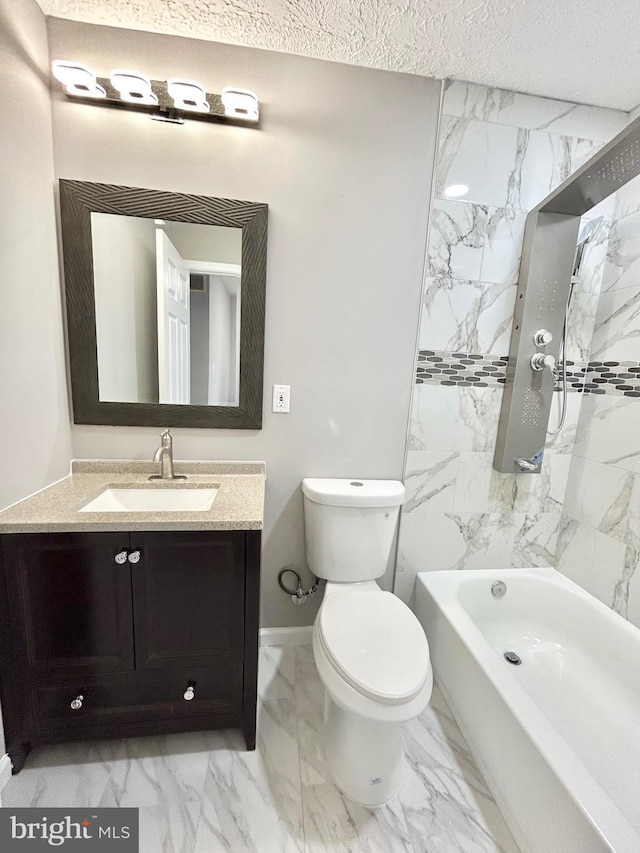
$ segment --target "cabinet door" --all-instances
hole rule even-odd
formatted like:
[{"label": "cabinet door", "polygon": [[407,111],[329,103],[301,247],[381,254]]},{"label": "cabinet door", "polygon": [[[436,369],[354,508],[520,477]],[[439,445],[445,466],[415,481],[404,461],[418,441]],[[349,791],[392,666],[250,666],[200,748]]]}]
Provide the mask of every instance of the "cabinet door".
[{"label": "cabinet door", "polygon": [[141,561],[132,566],[136,657],[136,668],[172,668],[242,662],[244,649],[245,533],[240,531],[131,533],[131,549],[141,551]]},{"label": "cabinet door", "polygon": [[20,534],[3,536],[2,541],[10,609],[10,620],[15,649],[31,677],[48,682],[60,677],[100,672],[132,670],[134,663],[130,565],[116,563],[115,555],[128,547],[128,534],[94,533],[62,533],[58,534]]}]

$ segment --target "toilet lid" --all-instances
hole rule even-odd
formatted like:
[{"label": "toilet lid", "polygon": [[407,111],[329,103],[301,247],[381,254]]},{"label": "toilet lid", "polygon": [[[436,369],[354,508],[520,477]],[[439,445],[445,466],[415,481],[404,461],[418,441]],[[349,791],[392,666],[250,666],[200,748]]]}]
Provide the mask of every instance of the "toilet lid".
[{"label": "toilet lid", "polygon": [[333,664],[347,682],[361,693],[382,702],[399,703],[408,701],[418,694],[424,684],[430,669],[429,648],[423,628],[411,610],[394,594],[382,591],[370,593],[343,591],[337,591],[330,594],[324,601],[319,614],[318,627],[323,646]]}]

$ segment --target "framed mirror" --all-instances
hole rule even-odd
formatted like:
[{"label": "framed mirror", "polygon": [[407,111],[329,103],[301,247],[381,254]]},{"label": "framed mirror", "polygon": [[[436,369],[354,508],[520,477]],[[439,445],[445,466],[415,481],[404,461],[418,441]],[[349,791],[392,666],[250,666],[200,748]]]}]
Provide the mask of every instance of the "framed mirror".
[{"label": "framed mirror", "polygon": [[258,203],[60,179],[60,203],[68,335],[74,423],[88,424],[261,429],[262,416],[265,287],[268,205]]}]

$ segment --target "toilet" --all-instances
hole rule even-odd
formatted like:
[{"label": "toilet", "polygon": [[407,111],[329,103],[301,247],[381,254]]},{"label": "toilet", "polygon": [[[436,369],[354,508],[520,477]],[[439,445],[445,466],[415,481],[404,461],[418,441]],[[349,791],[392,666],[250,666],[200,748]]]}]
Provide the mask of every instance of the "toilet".
[{"label": "toilet", "polygon": [[325,711],[323,741],[326,763],[337,785],[349,799],[368,807],[379,807],[393,798],[400,787],[405,760],[400,725],[418,716],[428,704],[434,682],[425,632],[412,611],[395,594],[381,590],[376,581],[387,569],[405,488],[398,481],[304,478],[303,483],[306,555],[309,568],[317,577],[327,580],[324,597],[313,627],[313,652],[317,669],[325,690]]}]

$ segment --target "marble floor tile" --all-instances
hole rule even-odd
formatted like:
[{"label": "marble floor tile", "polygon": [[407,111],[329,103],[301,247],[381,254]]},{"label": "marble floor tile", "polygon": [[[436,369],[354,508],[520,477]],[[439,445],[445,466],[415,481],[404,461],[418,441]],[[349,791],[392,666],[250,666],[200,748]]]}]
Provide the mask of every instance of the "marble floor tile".
[{"label": "marble floor tile", "polygon": [[300,786],[300,776],[295,709],[292,700],[261,702],[258,715],[258,748],[252,752],[245,751],[239,733],[234,731],[220,733],[224,746],[211,755],[208,774],[202,800],[202,808],[194,853],[210,853],[217,850],[233,853],[293,853],[304,850]]},{"label": "marble floor tile", "polygon": [[196,833],[200,812],[200,801],[167,806],[166,805],[140,808],[139,813],[139,834],[140,840],[139,853],[193,853],[196,839]]},{"label": "marble floor tile", "polygon": [[412,843],[402,807],[398,797],[379,809],[369,809],[355,803],[343,796],[333,784],[307,786],[303,788],[303,811],[306,847],[307,853],[388,853],[414,853],[415,849]]},{"label": "marble floor tile", "polygon": [[298,719],[321,712],[323,704],[324,692],[315,664],[311,644],[303,644],[295,647],[296,654],[295,665],[295,689],[294,694],[296,711]]},{"label": "marble floor tile", "polygon": [[110,776],[99,804],[105,807],[148,807],[201,799],[209,762],[210,750],[217,734],[204,732],[191,732],[164,736],[132,738],[120,742],[120,749],[112,764]]},{"label": "marble floor tile", "polygon": [[18,774],[12,777],[2,792],[2,807],[78,807],[98,805],[109,780],[113,763],[120,745],[116,740],[92,743],[61,744],[35,750],[28,758],[25,768]]},{"label": "marble floor tile", "polygon": [[56,746],[34,751],[21,773],[11,779],[2,796],[2,806],[132,806],[140,809],[141,853],[411,853],[466,853],[470,851],[515,853],[516,849],[489,791],[440,692],[435,687],[430,704],[421,717],[404,727],[408,765],[400,794],[381,809],[367,809],[348,800],[333,783],[324,760],[321,735],[324,694],[310,646],[269,647],[261,652],[264,697],[286,692],[287,698],[261,699],[258,710],[258,739],[256,751],[247,752],[239,730],[225,730]]},{"label": "marble floor tile", "polygon": [[[294,686],[295,646],[261,646],[259,652],[258,683],[258,695],[263,700],[292,699]],[[284,579],[290,581],[291,575]]]},{"label": "marble floor tile", "polygon": [[518,849],[440,693],[436,688],[429,707],[420,717],[405,726],[405,743],[409,768],[399,796],[415,850],[433,853],[450,853],[454,851],[482,851],[488,853],[517,853]]},{"label": "marble floor tile", "polygon": [[332,784],[332,778],[326,765],[322,743],[323,725],[323,717],[320,709],[317,713],[298,720],[298,732],[300,756],[300,766],[301,782],[302,786]]}]

